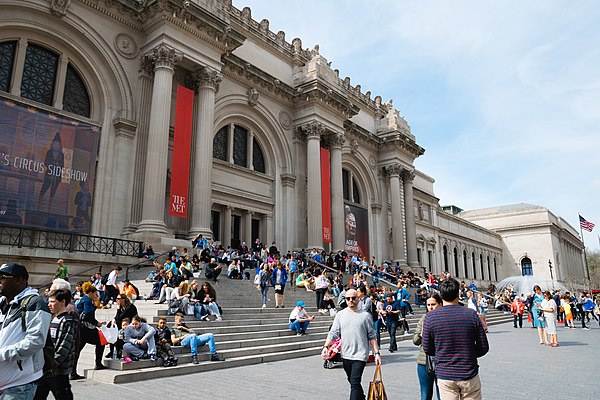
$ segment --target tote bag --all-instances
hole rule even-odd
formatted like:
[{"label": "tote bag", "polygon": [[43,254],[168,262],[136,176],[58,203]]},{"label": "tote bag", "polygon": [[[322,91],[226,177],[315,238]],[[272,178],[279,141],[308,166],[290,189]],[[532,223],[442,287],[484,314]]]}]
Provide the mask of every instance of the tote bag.
[{"label": "tote bag", "polygon": [[387,397],[382,380],[381,370],[379,364],[375,370],[373,381],[369,383],[369,389],[367,399],[370,400],[387,400]]}]

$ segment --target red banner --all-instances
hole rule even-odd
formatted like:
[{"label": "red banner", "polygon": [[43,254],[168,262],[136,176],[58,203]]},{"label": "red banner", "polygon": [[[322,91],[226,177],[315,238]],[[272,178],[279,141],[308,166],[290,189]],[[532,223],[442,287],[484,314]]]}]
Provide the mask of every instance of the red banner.
[{"label": "red banner", "polygon": [[170,195],[169,215],[183,218],[187,217],[188,205],[189,174],[190,164],[191,139],[192,123],[192,113],[194,97],[194,92],[178,84],[176,104],[176,115],[174,131],[174,139],[172,163],[172,173]]},{"label": "red banner", "polygon": [[327,149],[321,148],[320,156],[321,168],[321,185],[322,207],[322,238],[324,243],[332,243],[331,224],[331,218],[330,177],[330,153]]}]

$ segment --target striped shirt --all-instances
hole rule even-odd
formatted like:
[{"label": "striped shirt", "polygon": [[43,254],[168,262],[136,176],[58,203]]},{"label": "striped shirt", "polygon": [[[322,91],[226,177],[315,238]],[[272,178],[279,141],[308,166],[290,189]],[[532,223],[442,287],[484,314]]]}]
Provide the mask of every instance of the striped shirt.
[{"label": "striped shirt", "polygon": [[478,367],[477,358],[486,354],[489,349],[487,338],[482,324],[476,312],[468,308],[458,305],[446,305],[426,314],[423,326],[422,337],[422,343],[424,352],[429,355],[436,355],[436,375],[438,379],[457,381],[470,379],[478,374]]}]

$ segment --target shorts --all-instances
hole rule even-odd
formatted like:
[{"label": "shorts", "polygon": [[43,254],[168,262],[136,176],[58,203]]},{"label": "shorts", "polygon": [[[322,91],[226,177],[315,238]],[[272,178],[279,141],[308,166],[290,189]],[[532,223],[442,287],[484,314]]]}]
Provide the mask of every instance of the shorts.
[{"label": "shorts", "polygon": [[567,313],[569,314],[565,314],[565,319],[568,321],[572,321],[573,319],[573,314],[571,313]]},{"label": "shorts", "polygon": [[275,293],[278,294],[283,295],[284,293],[285,285],[275,285]]}]

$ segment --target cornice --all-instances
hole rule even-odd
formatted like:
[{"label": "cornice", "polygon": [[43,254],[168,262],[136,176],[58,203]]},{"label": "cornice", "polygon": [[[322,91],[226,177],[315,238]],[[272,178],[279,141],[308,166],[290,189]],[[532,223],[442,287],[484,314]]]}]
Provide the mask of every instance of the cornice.
[{"label": "cornice", "polygon": [[418,145],[416,143],[414,140],[400,133],[395,134],[381,138],[380,149],[384,150],[387,149],[393,149],[405,151],[412,155],[416,158],[424,154],[425,149]]},{"label": "cornice", "polygon": [[381,140],[370,132],[351,121],[347,119],[344,123],[344,127],[346,135],[351,139],[356,139],[360,141],[365,141],[372,145],[374,148],[378,148],[381,142]]},{"label": "cornice", "polygon": [[295,102],[297,106],[300,106],[314,104],[320,104],[325,106],[335,112],[342,115],[345,119],[350,118],[358,114],[360,108],[352,103],[347,97],[340,93],[331,89],[321,82],[317,80],[313,80],[297,88],[298,93]]}]

